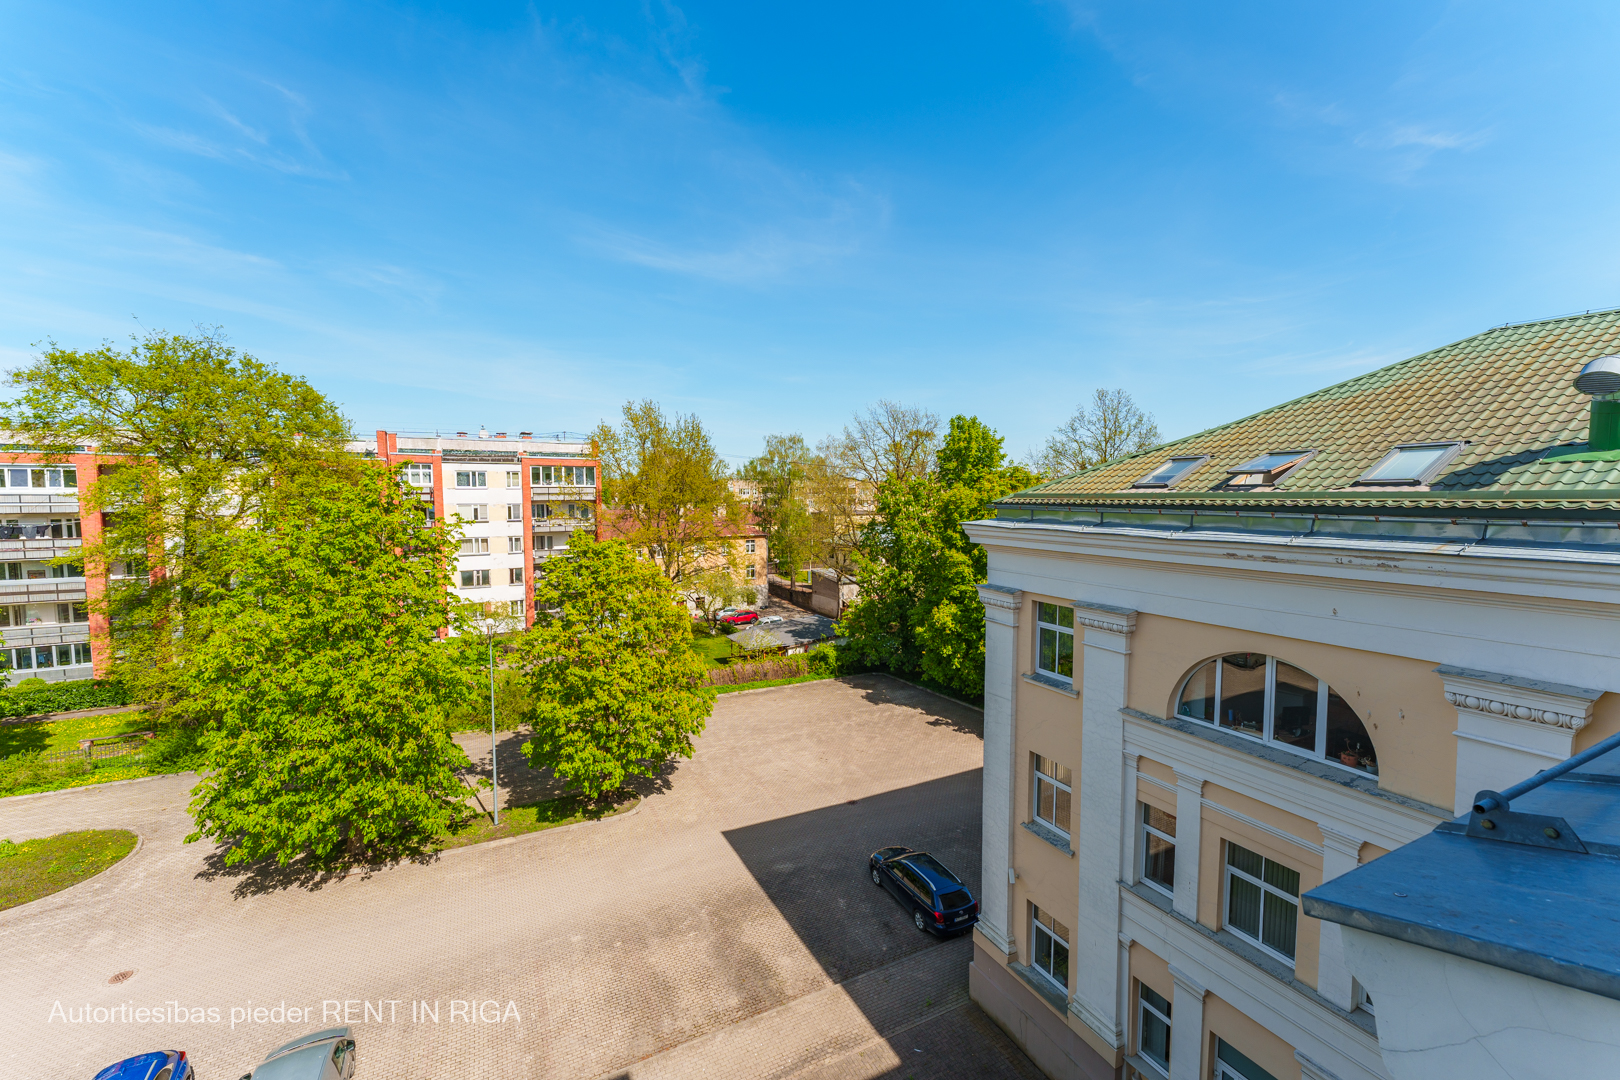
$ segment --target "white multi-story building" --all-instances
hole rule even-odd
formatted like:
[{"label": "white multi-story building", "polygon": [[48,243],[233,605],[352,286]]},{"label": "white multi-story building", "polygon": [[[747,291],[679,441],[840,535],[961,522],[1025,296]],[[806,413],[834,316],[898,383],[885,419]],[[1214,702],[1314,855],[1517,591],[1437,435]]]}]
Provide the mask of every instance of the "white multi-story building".
[{"label": "white multi-story building", "polygon": [[[1354,931],[1313,917],[1306,894],[1429,834],[1474,803],[1620,730],[1620,393],[1589,398],[1572,384],[1584,365],[1620,347],[1620,311],[1496,329],[1234,422],[1001,500],[995,518],[964,526],[988,554],[982,891],[969,991],[1051,1077],[1175,1080],[1356,1080],[1419,1075],[1454,1043],[1485,1062],[1510,1045],[1545,1071],[1475,1070],[1465,1075],[1563,1076],[1559,1057],[1613,1060],[1613,1036],[1596,1013],[1550,1017],[1552,998],[1472,1001],[1494,1028],[1413,1026],[1413,1009],[1438,986],[1383,978],[1377,996],[1357,978]],[[1428,886],[1389,880],[1398,860],[1381,868],[1395,908]],[[1474,987],[1452,982],[1444,992],[1460,1000]]]},{"label": "white multi-story building", "polygon": [[98,535],[100,515],[81,516],[78,482],[95,474],[97,458],[88,452],[73,455],[66,461],[47,461],[27,452],[0,452],[0,644],[0,665],[11,684],[35,676],[50,681],[92,678],[98,646],[92,645],[87,586],[82,564],[54,562],[79,552],[85,534]]},{"label": "white multi-story building", "polygon": [[532,583],[534,568],[547,557],[566,550],[571,536],[581,530],[596,532],[600,515],[600,472],[589,438],[583,434],[519,432],[514,438],[503,432],[458,432],[448,435],[378,430],[375,444],[357,444],[354,449],[392,465],[405,464],[405,479],[431,504],[435,518],[455,516],[461,520],[463,536],[453,591],[461,597],[487,605],[486,609],[510,625],[526,626],[532,622]]}]

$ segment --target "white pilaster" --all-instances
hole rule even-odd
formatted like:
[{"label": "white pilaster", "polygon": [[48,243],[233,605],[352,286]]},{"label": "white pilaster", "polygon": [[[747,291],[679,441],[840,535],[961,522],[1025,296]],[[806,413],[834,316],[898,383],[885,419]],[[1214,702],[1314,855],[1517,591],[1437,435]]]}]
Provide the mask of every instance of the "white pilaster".
[{"label": "white pilaster", "polygon": [[1201,1080],[1205,1074],[1202,1068],[1204,998],[1207,991],[1199,980],[1180,968],[1176,963],[1170,963],[1169,971],[1174,981],[1171,1016],[1170,1080]]},{"label": "white pilaster", "polygon": [[1295,1056],[1296,1062],[1300,1065],[1302,1080],[1341,1080],[1338,1074],[1332,1071],[1296,1049]]},{"label": "white pilaster", "polygon": [[1191,920],[1196,921],[1198,912],[1199,868],[1203,787],[1206,781],[1203,777],[1177,770],[1175,774],[1177,787],[1176,842],[1176,856],[1173,901],[1174,911]]},{"label": "white pilaster", "polygon": [[1139,755],[1127,750],[1124,754],[1121,843],[1119,880],[1131,885],[1139,880],[1140,869],[1137,864],[1139,856],[1137,839],[1140,834],[1138,826],[1140,812],[1137,808],[1138,769]]},{"label": "white pilaster", "polygon": [[1458,723],[1454,811],[1459,814],[1469,811],[1478,790],[1501,790],[1571,756],[1575,736],[1591,719],[1593,704],[1603,691],[1443,665],[1435,670],[1443,678],[1445,699],[1457,709]]},{"label": "white pilaster", "polygon": [[[1340,924],[1325,921],[1320,924],[1320,935],[1317,992],[1324,998],[1348,1012],[1354,1008],[1352,976],[1345,960]],[[1323,883],[1358,867],[1363,838],[1319,823],[1323,838]]]},{"label": "white pilaster", "polygon": [[1125,799],[1123,721],[1120,714],[1126,703],[1130,635],[1135,627],[1136,611],[1078,600],[1074,605],[1076,630],[1084,629],[1081,703],[1082,749],[1079,793],[1079,828],[1075,836],[1079,881],[1078,919],[1073,964],[1077,982],[1069,1010],[1110,1046],[1119,1049],[1125,1042],[1125,1017],[1119,1007],[1119,984],[1127,976],[1121,965],[1119,884],[1123,841],[1116,831]]},{"label": "white pilaster", "polygon": [[993,585],[981,585],[977,587],[986,616],[982,828],[981,910],[978,931],[1010,960],[1016,954],[1016,935],[1012,907],[1012,887],[1009,877],[1012,831],[1019,819],[1013,806],[1016,776],[1014,759],[1019,614],[1023,606],[1022,591]]}]

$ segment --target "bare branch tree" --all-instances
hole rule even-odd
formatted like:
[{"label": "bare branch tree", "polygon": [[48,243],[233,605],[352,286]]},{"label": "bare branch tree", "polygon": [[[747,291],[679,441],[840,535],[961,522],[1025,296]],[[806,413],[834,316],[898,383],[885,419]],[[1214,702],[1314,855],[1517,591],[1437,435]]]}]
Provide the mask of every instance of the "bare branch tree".
[{"label": "bare branch tree", "polygon": [[1153,416],[1142,411],[1125,390],[1098,388],[1089,406],[1083,403],[1047,442],[1043,450],[1032,464],[1036,471],[1049,479],[1068,475],[1103,464],[1116,458],[1150,448],[1162,440]]},{"label": "bare branch tree", "polygon": [[855,414],[853,427],[846,426],[840,435],[828,437],[818,448],[831,464],[849,478],[875,486],[892,477],[914,478],[926,475],[933,469],[935,454],[940,446],[939,418],[928,411],[883,399],[867,410],[866,415]]}]

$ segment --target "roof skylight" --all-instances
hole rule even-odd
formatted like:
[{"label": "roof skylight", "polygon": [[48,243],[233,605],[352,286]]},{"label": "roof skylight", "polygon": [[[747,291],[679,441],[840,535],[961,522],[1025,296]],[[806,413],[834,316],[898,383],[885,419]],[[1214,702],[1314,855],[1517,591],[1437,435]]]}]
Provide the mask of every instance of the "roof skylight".
[{"label": "roof skylight", "polygon": [[1159,487],[1166,488],[1172,487],[1208,459],[1208,455],[1184,457],[1172,457],[1148,474],[1131,485],[1137,488]]},{"label": "roof skylight", "polygon": [[1452,460],[1464,444],[1457,441],[1397,445],[1358,479],[1359,483],[1414,485],[1425,484]]},{"label": "roof skylight", "polygon": [[1235,485],[1268,485],[1276,483],[1282,475],[1312,455],[1315,451],[1307,450],[1268,452],[1228,470],[1231,477],[1229,483]]}]

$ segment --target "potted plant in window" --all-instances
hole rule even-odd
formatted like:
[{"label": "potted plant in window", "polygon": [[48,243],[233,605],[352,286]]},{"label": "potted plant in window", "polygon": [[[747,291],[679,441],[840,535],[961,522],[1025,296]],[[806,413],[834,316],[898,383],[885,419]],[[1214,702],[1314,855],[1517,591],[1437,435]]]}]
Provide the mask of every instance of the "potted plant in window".
[{"label": "potted plant in window", "polygon": [[1347,747],[1338,755],[1341,763],[1350,767],[1360,767],[1361,760],[1361,756],[1359,748],[1353,749]]}]

